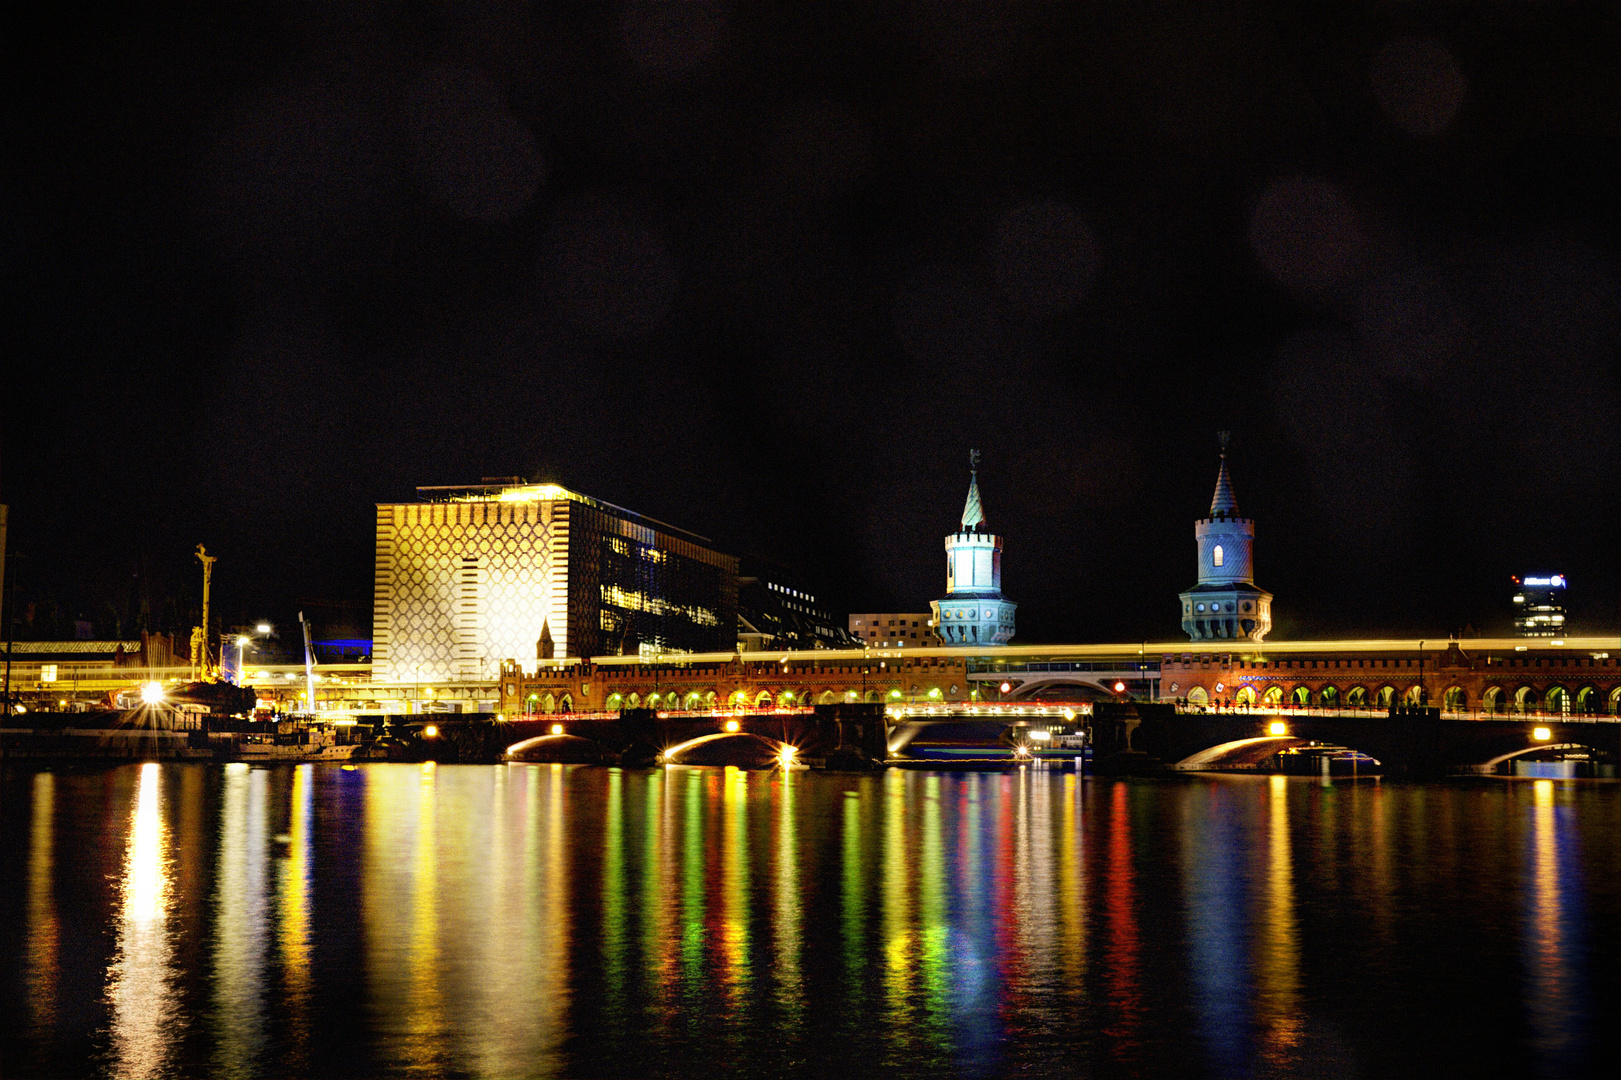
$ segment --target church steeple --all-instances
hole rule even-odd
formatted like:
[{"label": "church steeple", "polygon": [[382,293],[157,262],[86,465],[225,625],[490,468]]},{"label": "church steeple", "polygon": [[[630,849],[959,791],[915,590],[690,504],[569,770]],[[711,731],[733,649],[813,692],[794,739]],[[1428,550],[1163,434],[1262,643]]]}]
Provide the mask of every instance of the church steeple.
[{"label": "church steeple", "polygon": [[981,453],[975,449],[970,451],[971,475],[970,485],[961,521],[961,527],[964,532],[978,530],[985,522],[977,481],[977,466]]},{"label": "church steeple", "polygon": [[987,532],[977,481],[978,450],[970,451],[971,478],[969,490],[959,530],[944,539],[947,556],[947,597],[931,604],[936,634],[944,644],[1003,645],[1013,636],[1016,604],[1001,596],[1001,570],[1002,538]]},{"label": "church steeple", "polygon": [[1210,513],[1210,517],[1238,517],[1238,511],[1226,460],[1226,450],[1231,433],[1225,431],[1218,433],[1222,449],[1220,466]]},{"label": "church steeple", "polygon": [[1257,588],[1253,581],[1254,523],[1239,514],[1226,459],[1229,432],[1220,432],[1221,461],[1209,516],[1195,523],[1198,575],[1198,584],[1181,594],[1183,630],[1194,640],[1213,639],[1262,640],[1271,629],[1271,594]]}]

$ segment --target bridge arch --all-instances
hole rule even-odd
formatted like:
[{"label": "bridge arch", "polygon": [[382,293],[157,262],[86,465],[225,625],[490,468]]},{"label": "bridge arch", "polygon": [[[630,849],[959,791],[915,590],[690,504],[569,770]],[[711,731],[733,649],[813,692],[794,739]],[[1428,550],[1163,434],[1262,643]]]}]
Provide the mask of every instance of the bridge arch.
[{"label": "bridge arch", "polygon": [[1327,685],[1322,688],[1319,696],[1321,705],[1332,708],[1339,706],[1339,692],[1337,688],[1331,685]]},{"label": "bridge arch", "polygon": [[1463,712],[1467,707],[1467,694],[1461,686],[1454,685],[1449,687],[1444,691],[1442,707],[1444,711],[1455,712]]},{"label": "bridge arch", "polygon": [[1253,767],[1279,751],[1297,745],[1304,745],[1308,740],[1285,736],[1260,736],[1229,741],[1201,750],[1175,763],[1172,768],[1179,771],[1195,771],[1205,769],[1224,769]]},{"label": "bridge arch", "polygon": [[607,711],[621,710],[625,707],[623,695],[617,692],[609,695],[605,701],[604,706]]},{"label": "bridge arch", "polygon": [[1534,686],[1528,685],[1522,685],[1516,690],[1514,700],[1516,711],[1523,713],[1535,711],[1540,699],[1540,695]]},{"label": "bridge arch", "polygon": [[1359,685],[1350,687],[1346,694],[1346,704],[1351,707],[1361,707],[1366,705],[1368,697],[1366,688]]},{"label": "bridge arch", "polygon": [[564,713],[572,713],[574,710],[574,704],[571,694],[565,693],[560,700],[560,711]]},{"label": "bridge arch", "polygon": [[771,706],[772,702],[772,698],[769,691],[762,690],[756,697],[754,703],[754,707],[763,709]]},{"label": "bridge arch", "polygon": [[728,703],[729,707],[746,707],[748,703],[748,696],[747,691],[739,689],[735,691],[729,696]]},{"label": "bridge arch", "polygon": [[1188,689],[1187,700],[1190,705],[1200,706],[1204,706],[1208,705],[1210,699],[1207,691],[1202,686],[1194,686]]},{"label": "bridge arch", "polygon": [[[789,749],[791,744],[753,732],[722,732],[705,734],[665,748],[659,755],[659,761],[664,764],[722,764],[735,765],[741,763],[742,767],[756,767],[782,763],[798,749]],[[698,762],[691,761],[695,757],[700,758]]]},{"label": "bridge arch", "polygon": [[1578,690],[1576,696],[1576,712],[1587,715],[1596,715],[1599,711],[1601,698],[1598,689],[1591,685],[1585,685]]},{"label": "bridge arch", "polygon": [[1563,686],[1555,684],[1547,690],[1544,697],[1546,709],[1549,713],[1560,714],[1568,714],[1571,710],[1571,699],[1567,690]]},{"label": "bridge arch", "polygon": [[1560,743],[1543,743],[1520,747],[1492,758],[1475,767],[1477,771],[1486,772],[1493,771],[1500,764],[1534,753],[1558,750],[1584,750],[1599,756],[1602,752],[1596,748],[1582,743],[1569,742]]},{"label": "bridge arch", "polygon": [[1257,697],[1256,692],[1253,686],[1242,686],[1237,692],[1235,696],[1235,702],[1239,705],[1249,707],[1254,707]]},{"label": "bridge arch", "polygon": [[1297,685],[1292,692],[1291,699],[1294,704],[1302,706],[1306,706],[1310,704],[1310,688],[1305,685]]},{"label": "bridge arch", "polygon": [[1264,692],[1262,699],[1265,705],[1276,706],[1282,704],[1284,692],[1281,686],[1274,685],[1270,687]]},{"label": "bridge arch", "polygon": [[1389,708],[1395,703],[1396,697],[1396,691],[1394,686],[1386,685],[1379,688],[1376,695],[1376,706],[1380,708]]},{"label": "bridge arch", "polygon": [[1617,686],[1610,694],[1609,698],[1611,714],[1621,715],[1621,686]]},{"label": "bridge arch", "polygon": [[1494,685],[1486,688],[1482,695],[1482,709],[1487,712],[1494,713],[1501,713],[1506,711],[1504,689],[1500,686]]}]

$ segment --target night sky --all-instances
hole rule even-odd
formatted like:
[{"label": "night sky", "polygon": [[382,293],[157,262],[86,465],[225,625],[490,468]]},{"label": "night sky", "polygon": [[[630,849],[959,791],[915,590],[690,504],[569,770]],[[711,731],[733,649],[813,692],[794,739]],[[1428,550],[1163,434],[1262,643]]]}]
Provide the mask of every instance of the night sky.
[{"label": "night sky", "polygon": [[1621,5],[1593,3],[920,3],[584,3],[48,5],[13,33],[0,246],[8,304],[0,497],[10,505],[21,604],[95,621],[101,636],[184,619],[199,590],[195,543],[218,555],[214,591],[227,624],[322,603],[323,632],[369,633],[374,502],[411,499],[414,487],[509,475],[548,479],[800,568],[832,610],[921,610],[944,590],[943,536],[957,524],[975,446],[989,526],[1006,537],[1004,580],[1024,642],[1168,639],[1179,636],[1177,592],[1195,581],[1192,521],[1208,508],[1224,428],[1240,509],[1257,520],[1257,583],[1275,593],[1275,638],[1506,629],[1511,573],[1565,572],[1577,631],[1615,628],[1621,568],[1621,272],[1617,256],[1621,174]]}]

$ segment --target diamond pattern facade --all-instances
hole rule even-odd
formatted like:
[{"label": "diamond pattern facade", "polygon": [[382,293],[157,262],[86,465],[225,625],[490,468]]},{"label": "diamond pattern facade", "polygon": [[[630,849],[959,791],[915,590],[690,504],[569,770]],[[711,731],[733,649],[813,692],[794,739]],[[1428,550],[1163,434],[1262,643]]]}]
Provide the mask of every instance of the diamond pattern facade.
[{"label": "diamond pattern facade", "polygon": [[737,560],[632,513],[550,485],[516,487],[494,485],[463,489],[424,489],[455,492],[437,501],[377,506],[373,668],[375,680],[405,683],[492,679],[504,659],[532,663],[543,626],[549,627],[557,656],[730,651],[735,647]]}]

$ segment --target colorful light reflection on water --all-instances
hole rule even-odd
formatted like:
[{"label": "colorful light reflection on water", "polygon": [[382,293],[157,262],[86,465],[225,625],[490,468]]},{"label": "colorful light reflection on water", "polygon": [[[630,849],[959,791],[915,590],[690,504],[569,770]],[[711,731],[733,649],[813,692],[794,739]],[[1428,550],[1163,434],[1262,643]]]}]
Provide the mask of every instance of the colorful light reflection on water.
[{"label": "colorful light reflection on water", "polygon": [[546,766],[142,766],[97,773],[4,772],[0,852],[25,886],[0,895],[0,935],[14,964],[3,986],[6,1075],[412,1076],[831,1075],[1384,1075],[1431,1071],[1570,1075],[1613,1057],[1621,900],[1618,786],[1541,780],[1404,786],[1255,777],[1119,783],[1055,772],[841,775],[680,768],[634,771]]}]

